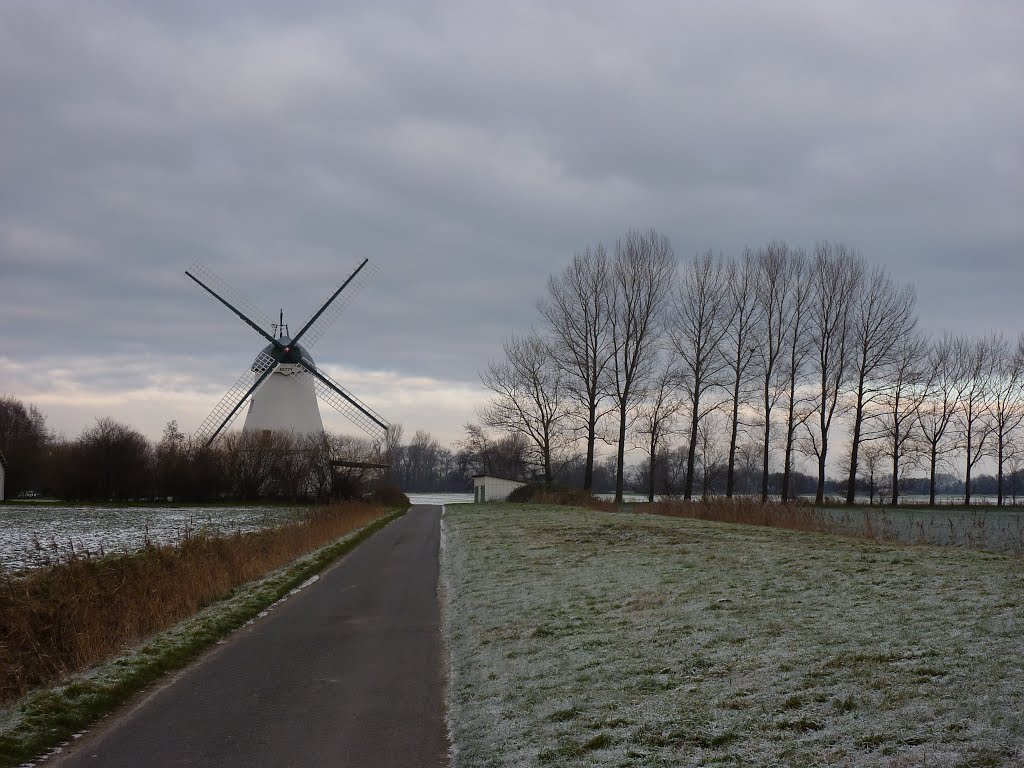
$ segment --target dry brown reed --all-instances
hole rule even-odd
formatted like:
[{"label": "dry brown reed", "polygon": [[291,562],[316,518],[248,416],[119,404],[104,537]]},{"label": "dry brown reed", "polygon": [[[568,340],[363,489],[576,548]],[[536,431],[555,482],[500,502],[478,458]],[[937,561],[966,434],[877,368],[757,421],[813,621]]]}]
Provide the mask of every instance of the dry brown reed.
[{"label": "dry brown reed", "polygon": [[49,567],[16,575],[3,573],[0,585],[0,702],[9,701],[33,688],[50,683],[64,675],[104,660],[189,616],[230,591],[385,515],[386,510],[356,502],[313,508],[299,520],[274,529],[216,537],[192,534],[175,546],[148,546],[133,554],[97,557],[72,552]]},{"label": "dry brown reed", "polygon": [[763,503],[756,499],[742,498],[715,498],[695,501],[670,500],[630,504],[634,512],[674,517],[680,517],[728,523],[752,525],[800,531],[825,532],[836,532],[830,516],[811,506],[796,504]]}]

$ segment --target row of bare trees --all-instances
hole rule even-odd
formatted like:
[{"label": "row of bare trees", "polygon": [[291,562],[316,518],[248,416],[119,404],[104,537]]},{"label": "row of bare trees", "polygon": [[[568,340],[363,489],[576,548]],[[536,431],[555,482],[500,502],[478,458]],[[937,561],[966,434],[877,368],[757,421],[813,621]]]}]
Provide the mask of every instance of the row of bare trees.
[{"label": "row of bare trees", "polygon": [[167,424],[159,441],[153,442],[135,428],[108,417],[101,418],[73,439],[50,434],[43,412],[10,396],[0,395],[0,448],[8,459],[6,490],[9,496],[45,496],[73,500],[124,500],[171,499],[188,501],[276,499],[286,501],[319,499],[363,493],[373,487],[382,473],[371,465],[385,463],[387,479],[404,490],[426,492],[472,491],[473,474],[523,475],[527,472],[529,448],[518,433],[493,437],[479,425],[466,424],[466,437],[452,449],[444,447],[429,433],[419,429],[408,442],[403,441],[403,425],[395,424],[379,444],[361,438],[329,434],[305,435],[288,432],[228,432],[210,448],[180,430],[175,420]]},{"label": "row of bare trees", "polygon": [[[523,439],[538,475],[550,482],[573,456],[585,454],[584,489],[592,488],[596,446],[602,441],[616,448],[616,498],[622,499],[626,447],[642,447],[647,457],[648,494],[653,498],[659,458],[681,448],[686,455],[680,495],[692,499],[698,483],[708,492],[700,470],[709,439],[727,443],[723,470],[725,495],[735,494],[738,456],[756,446],[760,456],[760,497],[767,500],[774,490],[785,501],[795,496],[793,480],[800,456],[816,465],[816,501],[824,501],[828,463],[842,446],[846,501],[852,504],[866,460],[875,468],[883,455],[891,469],[893,503],[898,500],[900,478],[916,468],[928,471],[933,505],[937,474],[955,467],[963,468],[969,504],[972,474],[981,460],[990,459],[996,471],[1000,505],[1007,462],[1020,453],[1024,400],[1024,336],[1011,342],[1002,336],[929,338],[918,329],[914,286],[900,283],[841,242],[818,242],[810,253],[774,241],[730,259],[708,251],[677,265],[669,240],[655,231],[626,233],[610,251],[601,245],[578,252],[563,271],[549,278],[536,327],[525,335],[505,339],[503,359],[491,362],[480,377],[493,396],[480,413],[482,424]],[[781,464],[781,487],[769,487]]]}]

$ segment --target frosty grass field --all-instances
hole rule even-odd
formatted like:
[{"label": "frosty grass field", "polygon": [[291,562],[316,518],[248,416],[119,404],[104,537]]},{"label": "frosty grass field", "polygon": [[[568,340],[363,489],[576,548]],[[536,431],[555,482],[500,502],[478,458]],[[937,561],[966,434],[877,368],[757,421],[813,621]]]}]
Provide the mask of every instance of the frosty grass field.
[{"label": "frosty grass field", "polygon": [[1024,764],[1024,641],[1020,629],[1024,568],[1016,556],[948,548],[881,545],[830,536],[687,520],[550,508],[462,505],[447,507],[443,518],[441,573],[450,680],[448,699],[454,766],[704,766],[995,766]]}]

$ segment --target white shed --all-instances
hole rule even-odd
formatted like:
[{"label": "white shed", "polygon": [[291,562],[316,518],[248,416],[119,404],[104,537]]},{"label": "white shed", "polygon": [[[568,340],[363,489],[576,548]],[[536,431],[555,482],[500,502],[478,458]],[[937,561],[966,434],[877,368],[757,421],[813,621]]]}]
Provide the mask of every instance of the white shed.
[{"label": "white shed", "polygon": [[478,475],[474,478],[474,502],[479,503],[494,501],[504,501],[515,489],[525,485],[525,483],[513,480],[486,475]]},{"label": "white shed", "polygon": [[8,465],[5,457],[2,451],[0,451],[0,501],[4,501],[5,497],[4,493],[5,473]]}]

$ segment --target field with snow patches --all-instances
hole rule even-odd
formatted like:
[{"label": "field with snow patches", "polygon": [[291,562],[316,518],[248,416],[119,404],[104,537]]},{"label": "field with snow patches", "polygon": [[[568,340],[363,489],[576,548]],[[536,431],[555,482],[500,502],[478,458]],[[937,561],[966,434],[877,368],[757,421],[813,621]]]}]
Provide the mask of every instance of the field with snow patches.
[{"label": "field with snow patches", "polygon": [[942,548],[881,545],[821,535],[680,519],[505,505],[447,506],[442,522],[441,576],[450,682],[448,702],[454,766],[995,766],[1024,764],[1024,611],[1024,561],[1007,555]]},{"label": "field with snow patches", "polygon": [[836,531],[855,535],[859,534],[885,541],[913,544],[948,546],[1024,555],[1024,514],[1018,506],[1001,508],[978,506],[967,508],[929,508],[870,506],[848,507],[818,507],[822,514],[830,518]]},{"label": "field with snow patches", "polygon": [[0,567],[14,570],[42,566],[72,551],[93,554],[132,551],[142,548],[147,541],[156,544],[173,544],[188,535],[203,531],[213,535],[252,531],[280,525],[295,518],[301,508],[285,506],[143,506],[139,507],[61,504],[0,504]]}]

